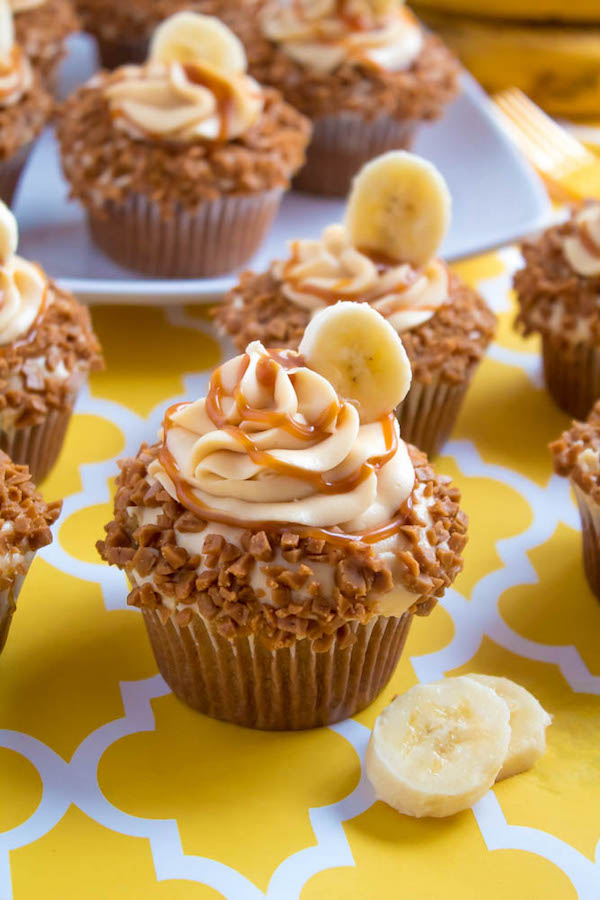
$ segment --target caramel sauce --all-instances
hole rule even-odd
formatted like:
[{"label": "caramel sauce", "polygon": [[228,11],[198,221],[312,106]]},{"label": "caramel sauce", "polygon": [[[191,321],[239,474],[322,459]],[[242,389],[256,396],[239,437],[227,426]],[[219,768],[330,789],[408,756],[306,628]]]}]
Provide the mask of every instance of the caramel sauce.
[{"label": "caramel sauce", "polygon": [[229,125],[235,109],[234,95],[230,84],[225,79],[220,79],[211,73],[194,64],[187,64],[182,66],[189,81],[206,88],[215,96],[217,103],[217,108],[219,119],[219,133],[218,140],[223,141],[227,139]]},{"label": "caramel sauce", "polygon": [[584,221],[579,226],[579,235],[581,242],[588,253],[596,258],[600,258],[600,246],[592,235],[588,223]]},{"label": "caramel sauce", "polygon": [[[46,283],[38,311],[30,327],[26,333],[14,341],[4,345],[0,345],[0,356],[9,350],[17,350],[28,345],[34,341],[37,336],[40,323],[45,313],[48,297],[48,283]],[[2,292],[0,292],[0,309],[3,304]],[[37,264],[33,264],[38,268],[41,274],[45,276],[42,269]]]},{"label": "caramel sauce", "polygon": [[[294,437],[308,444],[317,442],[330,436],[325,429],[344,415],[344,407],[338,402],[332,404],[314,424],[304,424],[296,421],[288,414],[270,410],[255,410],[249,406],[241,390],[241,382],[251,360],[245,353],[233,395],[227,395],[223,387],[220,370],[213,372],[206,400],[206,411],[215,427],[230,434],[253,462],[287,477],[296,478],[310,484],[320,494],[336,494],[350,492],[389,461],[397,451],[398,443],[394,414],[390,413],[381,420],[386,448],[383,454],[369,458],[356,470],[342,479],[333,480],[318,472],[311,472],[280,460],[256,445],[250,434],[239,427],[227,423],[223,408],[224,396],[232,396],[241,418],[249,422],[259,422],[269,428],[281,428]],[[163,423],[164,435],[163,443],[159,450],[158,459],[174,485],[178,499],[182,504],[202,518],[241,528],[247,527],[248,523],[209,507],[196,496],[194,489],[182,476],[178,463],[167,446],[168,431],[175,426],[173,415],[189,404],[184,402],[167,409]],[[337,530],[294,525],[305,536],[322,537],[341,543],[351,540],[373,543],[396,534],[406,521],[403,513],[383,525],[361,533],[347,534]],[[299,365],[299,355],[282,351],[271,351],[257,365],[257,380],[267,388],[275,384],[278,363],[290,368]],[[252,526],[267,530],[280,530],[285,526],[275,522],[251,522]]]}]

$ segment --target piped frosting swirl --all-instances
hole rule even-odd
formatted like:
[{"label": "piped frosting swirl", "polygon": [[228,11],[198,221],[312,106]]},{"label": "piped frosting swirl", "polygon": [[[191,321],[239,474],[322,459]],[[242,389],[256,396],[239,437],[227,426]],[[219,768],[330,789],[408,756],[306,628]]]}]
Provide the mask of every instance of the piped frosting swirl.
[{"label": "piped frosting swirl", "polygon": [[27,334],[43,309],[47,290],[47,279],[39,267],[17,255],[18,232],[15,218],[5,205],[0,202],[0,346],[11,343]]},{"label": "piped frosting swirl", "polygon": [[600,203],[588,203],[574,215],[574,224],[577,232],[564,238],[563,251],[573,270],[579,274],[588,277],[595,277],[600,275]]},{"label": "piped frosting swirl", "polygon": [[15,43],[14,36],[14,27],[12,10],[8,0],[0,0],[0,107],[5,108],[16,104],[31,87],[33,82],[33,76],[31,66],[22,48]]}]

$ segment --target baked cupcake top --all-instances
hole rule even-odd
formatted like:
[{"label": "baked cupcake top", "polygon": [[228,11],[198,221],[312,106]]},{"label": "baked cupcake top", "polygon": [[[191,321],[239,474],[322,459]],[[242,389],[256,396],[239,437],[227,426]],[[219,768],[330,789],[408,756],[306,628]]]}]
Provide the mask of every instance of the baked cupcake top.
[{"label": "baked cupcake top", "polygon": [[52,538],[50,527],[57,519],[61,511],[62,500],[47,504],[31,480],[27,466],[15,465],[7,454],[0,450],[0,590],[5,590],[12,585],[16,576],[25,574],[36,550],[51,543]]},{"label": "baked cupcake top", "polygon": [[37,76],[33,70],[24,50],[15,40],[15,32],[12,12],[8,0],[0,0],[0,160],[10,157],[21,147],[30,142],[41,130],[48,118],[52,108],[52,99],[42,87]]},{"label": "baked cupcake top", "polygon": [[154,33],[147,62],[140,66],[124,66],[111,73],[101,73],[75,93],[64,106],[59,127],[63,165],[74,195],[92,207],[128,195],[132,190],[151,194],[154,201],[170,209],[176,202],[189,208],[225,193],[250,193],[288,186],[290,177],[302,163],[310,129],[307,121],[284,102],[276,91],[261,88],[246,72],[246,59],[242,44],[218,19],[183,11],[167,19]]},{"label": "baked cupcake top", "polygon": [[69,35],[79,30],[79,21],[70,0],[9,0],[14,15],[16,40],[23,48],[33,66],[39,70],[43,76],[50,75],[53,68],[65,53],[64,42]]},{"label": "baked cupcake top", "polygon": [[596,503],[600,503],[600,400],[592,409],[586,422],[573,422],[572,427],[563,433],[559,439],[550,445],[553,458],[555,471],[562,476],[569,477],[585,493],[592,497]]},{"label": "baked cupcake top", "polygon": [[247,48],[252,73],[263,83],[276,85],[293,105],[312,118],[338,113],[342,110],[357,112],[368,120],[385,113],[399,118],[418,119],[436,117],[458,91],[458,66],[453,57],[437,37],[425,34],[419,22],[400,0],[294,0],[288,4],[274,0],[265,3],[260,15],[249,21],[240,33]]},{"label": "baked cupcake top", "polygon": [[76,301],[74,297],[58,288],[37,265],[17,255],[18,232],[16,220],[8,208],[0,202],[0,422],[2,429],[35,424],[43,419],[50,411],[63,409],[71,404],[74,395],[89,371],[101,368],[102,362],[99,344],[91,328],[88,310]]},{"label": "baked cupcake top", "polygon": [[600,203],[591,201],[572,211],[569,219],[563,224],[549,228],[536,239],[525,241],[521,249],[526,265],[515,274],[514,281],[519,307],[517,324],[526,335],[535,332],[554,336],[557,340],[574,344],[582,342],[600,344],[600,308],[598,304],[600,293]]},{"label": "baked cupcake top", "polygon": [[441,174],[428,162],[402,151],[393,151],[368,163],[354,180],[344,223],[328,226],[319,239],[292,241],[289,258],[272,263],[266,275],[243,275],[238,287],[234,288],[217,314],[221,327],[232,336],[240,349],[253,339],[295,349],[309,320],[320,310],[340,300],[367,302],[383,316],[403,338],[416,379],[424,380],[434,371],[456,382],[467,377],[472,366],[482,355],[493,334],[495,318],[476,294],[459,281],[436,255],[450,220],[450,195]]},{"label": "baked cupcake top", "polygon": [[269,644],[283,646],[308,635],[325,650],[333,637],[351,621],[366,621],[376,613],[399,616],[408,609],[425,615],[462,568],[460,553],[466,542],[466,519],[458,508],[458,492],[446,478],[436,477],[423,454],[403,443],[393,411],[410,386],[410,368],[399,337],[389,324],[365,304],[341,303],[319,313],[308,328],[299,351],[267,350],[258,342],[214,372],[206,399],[177,405],[167,412],[160,441],[123,464],[115,505],[115,517],[98,549],[107,561],[125,568],[134,586],[128,602],[156,607],[185,625],[195,611],[216,619],[224,635],[255,631]]}]

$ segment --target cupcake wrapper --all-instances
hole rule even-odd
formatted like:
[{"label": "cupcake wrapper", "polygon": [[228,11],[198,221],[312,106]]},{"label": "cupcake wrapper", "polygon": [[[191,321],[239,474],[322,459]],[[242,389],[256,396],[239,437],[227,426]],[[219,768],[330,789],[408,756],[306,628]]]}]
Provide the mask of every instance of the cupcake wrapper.
[{"label": "cupcake wrapper", "polygon": [[585,420],[595,401],[600,395],[600,349],[582,344],[566,349],[544,335],[542,345],[545,382],[547,388],[557,405],[575,419]]},{"label": "cupcake wrapper", "polygon": [[429,456],[434,456],[440,451],[450,434],[460,410],[470,382],[470,375],[465,382],[458,385],[450,385],[442,381],[434,381],[428,385],[413,381],[405,399],[396,411],[403,440],[415,445]]},{"label": "cupcake wrapper", "polygon": [[143,609],[143,616],[161,674],[177,696],[192,708],[212,717],[248,727],[270,730],[299,730],[330,724],[353,715],[370,704],[386,685],[395,669],[406,639],[412,618],[408,612],[399,618],[375,617],[365,625],[350,623],[358,640],[350,647],[342,650],[335,641],[329,651],[318,653],[308,639],[299,640],[290,648],[267,650],[253,636],[237,638],[232,642],[221,636],[213,625],[196,614],[189,626],[180,627],[169,620],[163,625],[156,611]]},{"label": "cupcake wrapper", "polygon": [[322,195],[347,196],[353,176],[369,160],[391,149],[409,149],[412,145],[417,123],[412,120],[400,121],[383,114],[373,121],[366,121],[359,114],[344,113],[337,115],[325,116],[315,121],[312,137],[306,156],[306,164],[293,181],[294,189]]},{"label": "cupcake wrapper", "polygon": [[136,40],[108,40],[97,37],[97,41],[100,60],[102,67],[108,69],[113,69],[119,66],[132,63],[141,63],[146,60],[149,42],[148,38],[144,38]]},{"label": "cupcake wrapper", "polygon": [[0,653],[6,642],[12,619],[14,613],[16,608],[16,602],[23,583],[25,579],[25,575],[17,575],[13,585],[4,591],[0,591]]},{"label": "cupcake wrapper", "polygon": [[584,569],[591,589],[600,600],[600,505],[581,489],[577,484],[573,483],[574,491],[581,515]]},{"label": "cupcake wrapper", "polygon": [[54,466],[63,444],[65,435],[72,413],[72,406],[67,409],[60,411],[54,411],[47,415],[41,423],[8,431],[0,431],[0,448],[6,452],[16,464],[28,465],[32,479],[36,484],[42,481]]},{"label": "cupcake wrapper", "polygon": [[203,203],[193,214],[178,208],[172,218],[164,219],[158,205],[141,194],[132,194],[121,203],[107,202],[104,207],[106,217],[98,218],[89,213],[89,227],[95,241],[107,255],[125,267],[158,277],[210,277],[228,273],[245,263],[255,252],[263,240],[277,213],[282,197],[280,188],[256,194],[225,196]]},{"label": "cupcake wrapper", "polygon": [[31,147],[31,142],[22,147],[10,158],[0,163],[0,198],[6,205],[10,206],[11,204],[22,173],[26,164]]}]

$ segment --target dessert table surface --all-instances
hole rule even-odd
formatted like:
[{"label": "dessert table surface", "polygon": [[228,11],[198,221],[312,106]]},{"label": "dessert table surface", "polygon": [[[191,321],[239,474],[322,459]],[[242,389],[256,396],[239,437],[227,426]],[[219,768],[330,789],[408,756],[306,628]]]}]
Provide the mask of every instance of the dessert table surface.
[{"label": "dessert table surface", "polygon": [[[511,248],[457,266],[464,277],[478,287],[499,316],[499,334],[476,376],[453,436],[436,465],[458,482],[471,523],[464,572],[429,618],[415,620],[398,670],[377,702],[353,719],[322,730],[297,733],[257,733],[203,717],[176,701],[157,672],[140,613],[125,606],[125,576],[101,563],[94,546],[110,516],[117,458],[135,453],[142,440],[154,440],[165,408],[176,400],[202,396],[210,370],[224,355],[203,307],[93,307],[93,322],[105,349],[107,371],[94,375],[80,398],[58,466],[42,486],[46,499],[66,498],[53,545],[40,551],[28,576],[0,665],[0,898],[102,898],[272,900],[343,898],[544,898],[595,900],[600,896],[600,698],[600,605],[586,585],[582,567],[578,513],[566,482],[553,474],[547,446],[569,423],[543,390],[537,342],[515,336],[511,275],[519,260],[517,249]],[[394,696],[416,683],[468,671],[507,675],[530,689],[553,716],[546,755],[532,771],[500,783],[472,809],[446,820],[410,820],[375,799],[364,773],[364,751],[375,717]]]}]

